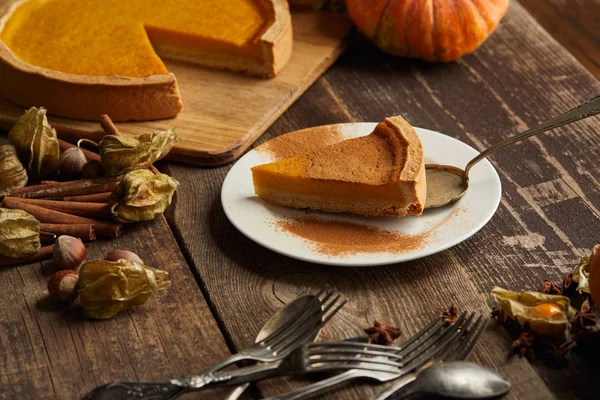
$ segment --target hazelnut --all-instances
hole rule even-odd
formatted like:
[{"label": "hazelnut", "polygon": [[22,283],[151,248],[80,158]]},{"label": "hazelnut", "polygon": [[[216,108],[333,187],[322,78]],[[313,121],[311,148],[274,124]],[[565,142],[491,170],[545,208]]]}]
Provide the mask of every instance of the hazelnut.
[{"label": "hazelnut", "polygon": [[105,260],[110,261],[116,261],[120,259],[124,259],[134,261],[141,264],[145,264],[144,263],[138,255],[130,251],[124,250],[114,250],[110,252],[106,256]]},{"label": "hazelnut", "polygon": [[73,270],[62,270],[54,273],[50,278],[48,282],[48,287],[49,297],[56,302],[68,302],[73,301],[77,296],[78,292],[77,285],[78,287],[79,274]]},{"label": "hazelnut", "polygon": [[97,160],[92,160],[85,163],[81,172],[81,177],[85,179],[90,179],[102,177],[104,174],[104,170],[103,166],[101,162]]},{"label": "hazelnut", "polygon": [[81,176],[83,168],[87,161],[85,155],[82,150],[78,147],[74,147],[66,150],[62,153],[60,159],[59,172],[60,176],[66,179],[77,179]]},{"label": "hazelnut", "polygon": [[58,269],[65,270],[70,270],[74,269],[80,265],[86,256],[86,248],[81,239],[66,235],[60,235],[55,243],[53,251],[53,259]]}]

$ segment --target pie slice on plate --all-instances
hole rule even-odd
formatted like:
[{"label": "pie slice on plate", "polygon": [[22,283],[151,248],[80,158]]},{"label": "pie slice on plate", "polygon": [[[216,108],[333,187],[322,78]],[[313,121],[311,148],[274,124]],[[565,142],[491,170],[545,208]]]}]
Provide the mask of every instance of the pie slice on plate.
[{"label": "pie slice on plate", "polygon": [[194,63],[204,66],[235,71],[262,77],[274,77],[290,58],[292,47],[292,33],[291,18],[286,0],[21,0],[10,2],[0,8],[0,95],[12,102],[24,107],[44,105],[51,114],[77,119],[98,120],[101,114],[109,114],[114,121],[159,119],[177,116],[182,107],[175,76],[167,70],[160,57]]},{"label": "pie slice on plate", "polygon": [[290,207],[331,212],[344,212],[369,216],[392,215],[390,216],[420,215],[424,209],[426,193],[426,184],[423,149],[419,137],[411,126],[400,116],[386,118],[370,135],[340,142],[323,148],[315,152],[252,167],[253,182],[256,194],[268,203]]}]

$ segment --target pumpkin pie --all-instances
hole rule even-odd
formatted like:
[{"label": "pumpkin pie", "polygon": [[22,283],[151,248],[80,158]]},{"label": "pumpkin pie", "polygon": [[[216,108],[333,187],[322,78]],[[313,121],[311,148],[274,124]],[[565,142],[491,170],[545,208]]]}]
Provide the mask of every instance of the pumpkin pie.
[{"label": "pumpkin pie", "polygon": [[419,137],[411,126],[400,116],[387,118],[378,124],[371,134],[330,145],[314,152],[257,166],[252,168],[253,181],[256,194],[268,203],[290,207],[331,212],[344,212],[369,216],[404,216],[409,214],[420,215],[424,208],[426,193],[426,185],[423,150]]},{"label": "pumpkin pie", "polygon": [[22,0],[9,2],[0,8],[0,95],[12,102],[24,107],[44,105],[52,114],[76,119],[97,120],[101,114],[109,114],[114,121],[159,119],[176,116],[182,108],[176,78],[167,69],[161,58],[194,63],[204,66],[241,72],[262,77],[273,77],[282,69],[291,55],[292,43],[291,18],[286,0]]}]

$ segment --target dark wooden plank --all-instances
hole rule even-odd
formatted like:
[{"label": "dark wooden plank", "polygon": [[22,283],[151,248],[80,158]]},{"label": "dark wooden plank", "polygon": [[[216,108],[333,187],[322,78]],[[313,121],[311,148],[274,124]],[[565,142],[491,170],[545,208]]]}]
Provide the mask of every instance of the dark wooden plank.
[{"label": "dark wooden plank", "polygon": [[[559,279],[600,236],[597,207],[599,194],[597,156],[598,120],[573,125],[499,153],[493,160],[501,175],[504,191],[501,207],[488,226],[472,238],[450,250],[421,260],[388,267],[357,269],[312,265],[280,256],[251,242],[229,225],[223,213],[219,198],[222,181],[229,168],[198,170],[171,163],[167,169],[187,186],[178,198],[180,206],[167,215],[184,250],[201,277],[225,329],[237,349],[251,343],[268,315],[295,296],[328,285],[347,295],[351,302],[324,331],[324,338],[344,337],[357,334],[375,318],[398,324],[406,337],[451,301],[484,312],[489,308],[489,290],[496,284],[513,289],[534,289],[547,277]],[[320,124],[353,121],[378,121],[392,114],[402,114],[414,125],[443,131],[481,149],[517,131],[574,106],[598,92],[600,84],[541,28],[518,3],[514,3],[502,25],[481,50],[455,63],[439,65],[396,59],[382,54],[358,36],[336,65],[274,124],[263,141],[284,132]],[[510,376],[514,386],[511,398],[552,398],[546,384],[558,398],[590,398],[595,391],[594,378],[599,370],[577,356],[567,369],[556,371],[521,360],[506,358],[509,340],[504,331],[492,323],[474,357],[478,362],[499,367]],[[361,384],[336,393],[336,398],[359,399],[372,392],[372,388]],[[279,383],[269,382],[258,385],[263,394],[270,395],[298,385],[295,380]]]},{"label": "dark wooden plank", "polygon": [[558,42],[572,53],[575,58],[593,74],[598,78],[600,78],[600,34],[600,3],[596,0],[548,0],[544,1],[534,0],[518,0],[531,14]]},{"label": "dark wooden plank", "polygon": [[[147,264],[168,271],[173,285],[170,289],[152,298],[145,304],[119,314],[111,320],[95,321],[85,318],[77,304],[66,306],[58,305],[47,298],[47,279],[56,270],[52,261],[0,268],[0,380],[0,399],[39,399],[43,398],[78,399],[94,387],[106,382],[128,380],[159,381],[175,377],[196,373],[230,353],[196,281],[180,251],[163,216],[150,223],[127,226],[124,235],[114,240],[101,240],[88,244],[87,260],[101,259],[111,250],[119,248],[136,252]],[[213,391],[197,397],[210,399],[217,394]]]}]

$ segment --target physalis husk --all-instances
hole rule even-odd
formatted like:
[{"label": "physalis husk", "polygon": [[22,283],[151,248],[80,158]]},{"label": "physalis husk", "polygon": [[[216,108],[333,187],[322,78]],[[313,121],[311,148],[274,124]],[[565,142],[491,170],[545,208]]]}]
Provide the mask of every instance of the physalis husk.
[{"label": "physalis husk", "polygon": [[590,294],[596,307],[600,307],[600,244],[597,244],[593,249],[590,255],[582,258],[579,265],[579,272],[578,279],[573,278],[579,282],[578,289],[581,292],[586,292]]},{"label": "physalis husk", "polygon": [[168,272],[146,266],[131,260],[121,259],[117,261],[98,260],[86,263],[81,266],[79,272],[79,295],[84,314],[90,318],[101,319],[111,318],[120,311],[142,304],[151,296],[160,290],[164,290],[170,287],[171,283],[168,279]]},{"label": "physalis husk", "polygon": [[494,299],[507,318],[518,323],[524,329],[528,329],[537,335],[549,339],[564,340],[568,337],[570,330],[570,320],[574,314],[575,310],[570,306],[570,301],[568,297],[534,292],[523,291],[519,293],[503,289],[498,287],[494,287],[491,293]]},{"label": "physalis husk", "polygon": [[128,173],[118,182],[110,197],[113,204],[111,209],[115,218],[122,222],[137,222],[150,220],[154,219],[156,215],[162,214],[171,203],[173,195],[179,184],[177,180],[165,174],[156,174],[148,170],[136,170]]},{"label": "physalis husk", "polygon": [[26,171],[19,159],[17,155],[16,150],[13,145],[0,145],[0,197],[9,195],[11,190],[11,189],[25,186],[28,180],[28,176]]},{"label": "physalis husk", "polygon": [[24,257],[34,254],[39,250],[41,246],[39,234],[40,230],[40,222],[30,214],[24,211],[17,209],[12,209],[0,208],[0,254],[8,257],[15,258]]},{"label": "physalis husk", "polygon": [[135,138],[111,135],[106,135],[98,144],[99,149],[102,159],[102,163],[108,176],[117,176],[132,170],[148,168],[156,161],[165,157],[174,145],[177,138],[177,134],[173,128],[166,131],[159,131],[140,135]]},{"label": "physalis husk", "polygon": [[15,124],[11,129],[8,136],[10,142],[15,148],[19,156],[30,173],[33,178],[42,178],[54,174],[58,169],[60,157],[59,143],[55,129],[48,122],[46,116],[46,110],[43,108],[30,107],[25,113]]}]

